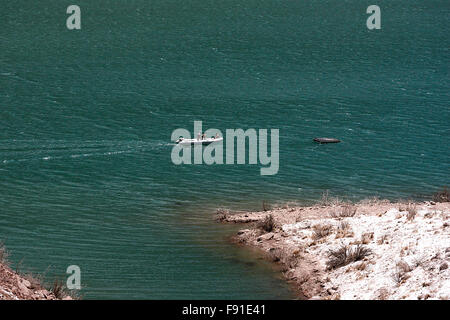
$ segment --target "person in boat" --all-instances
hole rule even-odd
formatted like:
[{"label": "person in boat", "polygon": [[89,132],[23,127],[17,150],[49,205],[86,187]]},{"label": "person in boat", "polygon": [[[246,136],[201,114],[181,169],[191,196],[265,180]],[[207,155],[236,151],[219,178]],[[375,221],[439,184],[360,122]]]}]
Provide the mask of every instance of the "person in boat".
[{"label": "person in boat", "polygon": [[201,132],[199,132],[197,136],[197,140],[201,140]]},{"label": "person in boat", "polygon": [[203,141],[206,137],[204,132],[202,135],[202,139]]},{"label": "person in boat", "polygon": [[215,139],[219,138],[219,134],[217,132],[214,138]]}]

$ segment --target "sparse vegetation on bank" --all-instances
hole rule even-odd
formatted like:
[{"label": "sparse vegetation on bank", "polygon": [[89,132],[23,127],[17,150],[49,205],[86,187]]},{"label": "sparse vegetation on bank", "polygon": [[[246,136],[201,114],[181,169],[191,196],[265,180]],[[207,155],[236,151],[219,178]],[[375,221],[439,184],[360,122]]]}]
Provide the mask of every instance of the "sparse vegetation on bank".
[{"label": "sparse vegetation on bank", "polygon": [[444,187],[443,189],[437,192],[433,195],[432,200],[435,202],[450,202],[450,192],[447,187]]},{"label": "sparse vegetation on bank", "polygon": [[63,282],[56,280],[51,287],[45,288],[43,276],[41,275],[34,275],[31,273],[22,273],[19,268],[15,271],[10,268],[7,258],[8,256],[8,252],[3,243],[0,243],[0,300],[57,300],[59,299],[72,300],[74,294],[70,295],[65,288]]},{"label": "sparse vegetation on bank", "polygon": [[275,227],[275,223],[273,218],[272,215],[265,216],[267,217],[258,224],[259,228],[266,232],[271,232],[273,231]]},{"label": "sparse vegetation on bank", "polygon": [[328,260],[326,263],[328,269],[335,269],[346,265],[353,262],[362,260],[362,259],[371,254],[371,250],[367,248],[360,244],[359,244],[354,247],[348,245],[342,244],[339,248],[335,249],[330,249],[328,252]]},{"label": "sparse vegetation on bank", "polygon": [[421,203],[410,201],[393,203],[375,198],[353,203],[343,201],[325,194],[318,205],[310,207],[284,206],[267,211],[238,213],[228,213],[223,222],[243,223],[250,224],[247,228],[239,231],[235,238],[237,242],[257,247],[267,253],[268,258],[279,266],[286,279],[298,290],[300,298],[311,299],[450,299],[450,272],[448,266],[450,258],[450,221],[450,203],[431,201]]}]

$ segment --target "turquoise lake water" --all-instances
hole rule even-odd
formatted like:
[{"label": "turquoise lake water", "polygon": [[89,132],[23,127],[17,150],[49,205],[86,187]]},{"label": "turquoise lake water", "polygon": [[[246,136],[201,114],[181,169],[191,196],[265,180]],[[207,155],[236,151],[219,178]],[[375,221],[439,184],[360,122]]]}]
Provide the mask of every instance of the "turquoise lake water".
[{"label": "turquoise lake water", "polygon": [[[235,228],[214,223],[211,218],[217,207],[244,210],[260,210],[263,199],[273,204],[291,201],[308,204],[318,200],[326,189],[334,195],[356,200],[371,196],[423,199],[450,181],[449,120],[450,1],[376,1],[381,9],[381,30],[366,29],[366,10],[372,1],[193,0],[75,1],[81,8],[81,30],[66,30],[67,3],[60,1],[1,1],[0,28],[0,239],[4,239],[15,265],[22,261],[23,268],[64,277],[66,268],[73,264],[80,266],[84,299],[288,299],[294,296],[275,271],[257,255],[227,242]],[[174,165],[171,160],[171,132],[179,127],[193,131],[193,120],[203,121],[203,128],[280,129],[280,167],[277,175],[260,176],[260,165]],[[311,140],[317,136],[337,137],[344,142],[334,145],[316,145]]]}]

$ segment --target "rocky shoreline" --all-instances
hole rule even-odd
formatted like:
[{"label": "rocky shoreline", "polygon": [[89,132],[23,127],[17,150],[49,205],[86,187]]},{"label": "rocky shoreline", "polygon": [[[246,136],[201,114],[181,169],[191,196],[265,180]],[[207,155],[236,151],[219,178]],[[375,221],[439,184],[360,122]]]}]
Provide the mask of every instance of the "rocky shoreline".
[{"label": "rocky shoreline", "polygon": [[39,279],[30,274],[20,274],[9,267],[5,258],[7,254],[5,248],[0,244],[0,300],[73,300],[73,298],[66,293],[61,283],[56,281],[54,282],[51,292],[44,287]]},{"label": "rocky shoreline", "polygon": [[338,201],[309,207],[285,206],[261,212],[245,212],[233,213],[226,210],[218,210],[215,219],[223,223],[238,223],[246,226],[233,236],[233,241],[241,245],[259,248],[269,259],[279,266],[284,277],[296,288],[298,299],[341,299],[346,300],[365,299],[395,300],[408,299],[442,299],[446,300],[450,298],[450,246],[450,202],[402,202],[392,203],[386,200],[371,199],[352,204]]}]

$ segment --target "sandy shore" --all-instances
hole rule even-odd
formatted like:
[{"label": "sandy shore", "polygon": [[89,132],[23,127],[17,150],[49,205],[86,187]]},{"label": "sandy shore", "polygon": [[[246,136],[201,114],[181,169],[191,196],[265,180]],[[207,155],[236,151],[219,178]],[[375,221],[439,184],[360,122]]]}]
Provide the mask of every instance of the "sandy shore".
[{"label": "sandy shore", "polygon": [[308,207],[292,207],[286,206],[268,211],[232,213],[219,209],[216,219],[222,222],[246,224],[244,228],[237,233],[233,238],[237,243],[261,249],[269,259],[280,266],[285,278],[296,288],[300,299],[450,299],[450,220],[450,203],[425,202],[421,203],[394,203],[374,199],[354,204],[338,203]]}]

